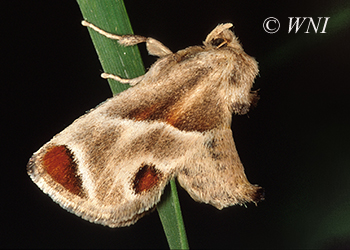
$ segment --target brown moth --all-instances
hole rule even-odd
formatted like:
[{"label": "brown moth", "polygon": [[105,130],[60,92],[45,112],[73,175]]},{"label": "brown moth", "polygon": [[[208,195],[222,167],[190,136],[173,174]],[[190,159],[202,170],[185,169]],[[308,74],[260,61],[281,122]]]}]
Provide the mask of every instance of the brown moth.
[{"label": "brown moth", "polygon": [[220,24],[207,36],[203,46],[192,46],[174,53],[157,40],[135,35],[127,35],[121,36],[110,34],[83,20],[83,24],[110,38],[119,40],[120,45],[129,46],[145,42],[150,54],[160,57],[151,67],[146,74],[134,79],[122,79],[117,76],[103,73],[102,77],[109,78],[135,86],[115,96],[76,120],[33,154],[27,166],[28,173],[33,181],[56,202],[69,211],[91,222],[98,223],[111,227],[121,227],[133,224],[159,202],[163,191],[169,180],[176,177],[179,183],[190,195],[196,201],[210,204],[219,209],[229,206],[249,202],[257,202],[263,198],[263,193],[260,187],[250,184],[246,177],[234,143],[231,127],[232,114],[246,114],[257,99],[257,93],[250,90],[258,71],[257,61],[244,52],[237,38],[231,30],[232,23]]}]

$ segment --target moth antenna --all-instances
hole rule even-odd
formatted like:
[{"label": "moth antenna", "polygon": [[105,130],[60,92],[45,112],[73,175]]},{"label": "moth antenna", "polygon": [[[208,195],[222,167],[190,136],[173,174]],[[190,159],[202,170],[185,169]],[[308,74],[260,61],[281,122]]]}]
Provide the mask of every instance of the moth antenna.
[{"label": "moth antenna", "polygon": [[232,23],[228,23],[224,24],[220,24],[216,26],[218,27],[215,28],[208,34],[206,39],[205,40],[206,43],[208,43],[212,40],[217,37],[220,37],[220,34],[226,30],[227,30],[234,26],[233,25]]}]

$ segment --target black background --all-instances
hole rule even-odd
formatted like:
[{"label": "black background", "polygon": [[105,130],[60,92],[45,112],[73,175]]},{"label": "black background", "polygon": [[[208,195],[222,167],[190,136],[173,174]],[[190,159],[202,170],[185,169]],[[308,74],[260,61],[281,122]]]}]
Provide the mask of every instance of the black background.
[{"label": "black background", "polygon": [[[348,1],[308,1],[301,1],[171,1],[129,1],[125,3],[135,34],[153,37],[161,41],[173,51],[201,43],[209,32],[219,23],[232,22],[246,52],[259,61],[260,75],[256,80],[255,88],[259,89],[261,99],[257,107],[246,116],[234,116],[232,125],[237,148],[250,181],[266,188],[266,199],[257,206],[252,205],[231,207],[220,211],[211,206],[194,202],[182,188],[178,188],[190,248],[317,248],[350,247],[350,185],[349,78],[350,6]],[[1,1],[1,111],[1,233],[0,246],[15,248],[166,248],[167,244],[157,212],[143,218],[134,225],[126,228],[112,229],[87,222],[62,209],[36,187],[27,175],[25,167],[30,156],[54,135],[62,130],[83,113],[111,96],[107,82],[100,78],[101,67],[86,28],[80,25],[82,17],[76,1]],[[288,17],[330,17],[325,34],[305,34],[305,26],[297,33],[288,34]],[[263,30],[262,22],[271,15],[281,21],[281,30],[272,36]],[[142,44],[140,47],[146,68],[156,59],[147,55]],[[340,13],[343,17],[339,23],[335,22]]]}]

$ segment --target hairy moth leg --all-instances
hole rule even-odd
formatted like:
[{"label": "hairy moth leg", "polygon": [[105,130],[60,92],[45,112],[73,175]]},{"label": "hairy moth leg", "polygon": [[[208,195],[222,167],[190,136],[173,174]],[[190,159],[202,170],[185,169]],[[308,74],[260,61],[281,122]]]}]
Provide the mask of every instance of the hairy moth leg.
[{"label": "hairy moth leg", "polygon": [[[144,42],[146,43],[146,47],[149,54],[160,57],[163,57],[172,53],[173,52],[157,40],[149,37],[145,37],[137,35],[118,35],[109,33],[88,22],[84,20],[82,21],[82,25],[90,28],[94,30],[100,34],[106,37],[111,39],[116,40],[122,45],[127,46],[132,46]],[[131,79],[124,79],[116,75],[105,73],[101,73],[101,77],[105,79],[112,79],[117,81],[123,84],[129,84],[130,86],[134,86],[140,82],[143,79],[144,75]]]},{"label": "hairy moth leg", "polygon": [[163,57],[173,53],[170,49],[167,48],[167,47],[157,40],[150,37],[146,37],[137,35],[118,35],[109,33],[84,20],[83,22],[82,20],[82,25],[90,28],[94,30],[104,36],[111,39],[118,40],[118,42],[122,45],[126,46],[130,46],[145,42],[149,54],[160,57]]},{"label": "hairy moth leg", "polygon": [[143,79],[144,75],[142,75],[138,77],[131,79],[125,79],[120,77],[116,75],[106,73],[102,73],[101,76],[102,78],[107,79],[112,79],[117,81],[123,84],[129,84],[130,86],[134,86],[139,83]]}]

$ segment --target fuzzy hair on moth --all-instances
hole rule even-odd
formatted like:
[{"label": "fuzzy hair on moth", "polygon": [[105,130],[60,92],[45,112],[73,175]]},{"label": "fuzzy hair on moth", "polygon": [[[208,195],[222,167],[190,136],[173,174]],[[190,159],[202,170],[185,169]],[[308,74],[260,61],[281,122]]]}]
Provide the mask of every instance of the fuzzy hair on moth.
[{"label": "fuzzy hair on moth", "polygon": [[231,30],[232,23],[220,24],[209,33],[202,46],[191,46],[174,53],[160,42],[152,38],[135,35],[117,35],[108,33],[85,20],[82,24],[111,39],[115,39],[125,46],[131,46],[145,42],[149,54],[159,57],[146,74],[133,79],[124,79],[109,73],[103,73],[102,78],[110,78],[133,87],[111,98],[79,118],[35,152],[27,164],[27,171],[33,181],[56,202],[69,211],[89,221],[112,227],[121,227],[133,224],[145,214],[153,209],[159,201],[166,185],[173,178],[177,178],[178,182],[194,200],[212,205],[219,209],[238,204],[242,205],[248,202],[256,203],[264,198],[263,188],[250,184],[246,176],[234,143],[231,127],[232,114],[244,115],[258,101],[257,92],[251,90],[259,68],[255,59],[246,54],[237,38]]}]

